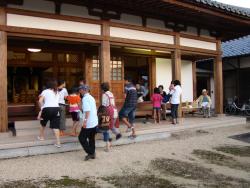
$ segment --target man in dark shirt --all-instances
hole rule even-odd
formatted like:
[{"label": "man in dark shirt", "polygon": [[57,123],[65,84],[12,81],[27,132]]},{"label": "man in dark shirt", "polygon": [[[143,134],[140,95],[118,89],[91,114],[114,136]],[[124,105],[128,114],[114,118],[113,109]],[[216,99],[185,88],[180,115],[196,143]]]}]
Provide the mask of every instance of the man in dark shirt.
[{"label": "man in dark shirt", "polygon": [[131,138],[135,138],[136,137],[134,125],[135,113],[137,102],[137,92],[135,87],[132,82],[132,80],[130,77],[126,77],[125,80],[125,92],[126,96],[124,104],[122,108],[119,113],[119,118],[125,123],[128,128],[128,132],[131,128],[132,131]]}]

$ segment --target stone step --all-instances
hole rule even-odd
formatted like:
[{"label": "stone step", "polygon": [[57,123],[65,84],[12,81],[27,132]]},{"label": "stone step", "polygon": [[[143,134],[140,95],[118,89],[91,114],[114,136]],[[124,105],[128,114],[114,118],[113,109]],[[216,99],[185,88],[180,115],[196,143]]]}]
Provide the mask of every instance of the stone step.
[{"label": "stone step", "polygon": [[[204,119],[207,120],[199,123],[199,124],[203,126],[217,126],[231,124],[245,124],[246,122],[246,118],[242,117],[232,117],[234,116],[225,118],[218,117],[220,118],[216,118]],[[39,123],[38,126],[34,126],[34,124],[31,124],[37,121],[26,121],[29,123],[24,122],[22,129],[19,127],[17,130],[17,137],[36,136],[39,134]],[[173,129],[181,129],[182,125],[183,126],[191,127],[196,126],[197,122],[190,119],[190,120],[182,122],[176,126],[173,127]],[[11,139],[13,138],[10,132],[8,133],[0,133],[0,144],[2,140]],[[54,135],[52,131],[47,127],[45,132],[45,136],[47,137],[51,137]],[[71,126],[67,126],[67,131],[65,131],[69,134],[72,127]],[[147,128],[146,124],[144,124],[140,127],[143,129],[144,127]],[[167,130],[169,127],[169,125],[164,125]],[[154,127],[158,128],[156,127],[158,126],[153,126],[150,128],[154,129]],[[121,126],[122,129],[125,129],[124,126]],[[78,127],[78,132],[80,129],[80,127]]]},{"label": "stone step", "polygon": [[[11,147],[4,149],[0,149],[0,159],[14,158],[19,157],[25,157],[29,156],[46,154],[59,153],[72,151],[81,150],[81,146],[77,140],[68,141],[62,143],[62,147],[61,148],[57,148],[53,145],[52,140],[51,141],[47,141],[46,145],[28,145],[24,147],[12,148]],[[121,138],[120,140],[116,141],[113,142],[113,146],[115,146],[129,144],[146,141],[158,140],[167,138],[171,136],[170,133],[169,133],[163,132],[165,133],[161,133],[145,134],[139,135],[134,139],[129,139],[125,137]],[[97,140],[96,143],[96,148],[105,147],[105,143],[101,140]]]},{"label": "stone step", "polygon": [[[208,121],[203,121],[198,124],[191,120],[191,119],[182,124],[176,125],[152,125],[151,123],[145,124],[143,128],[138,128],[137,133],[137,138],[132,140],[127,138],[129,133],[123,133],[122,139],[113,142],[113,145],[119,145],[145,141],[162,139],[170,137],[172,133],[188,130],[208,129],[215,128],[233,126],[237,126],[240,124],[246,124],[246,118],[231,117],[226,118],[213,118]],[[44,154],[57,153],[77,150],[81,149],[77,137],[61,137],[62,144],[62,148],[57,148],[54,146],[55,138],[51,137],[44,141],[38,141],[35,136],[31,137],[27,136],[25,137],[17,137],[13,143],[0,144],[0,159],[27,156]],[[97,147],[104,147],[105,144],[102,140],[102,135],[98,133],[97,140]],[[26,138],[27,140],[23,139]]]}]

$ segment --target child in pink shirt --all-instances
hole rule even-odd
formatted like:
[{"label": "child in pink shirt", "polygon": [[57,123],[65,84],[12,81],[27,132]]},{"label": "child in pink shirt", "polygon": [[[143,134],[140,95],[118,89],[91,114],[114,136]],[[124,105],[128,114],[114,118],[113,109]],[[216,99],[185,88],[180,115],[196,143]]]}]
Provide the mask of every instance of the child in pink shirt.
[{"label": "child in pink shirt", "polygon": [[157,88],[154,88],[154,93],[151,97],[151,100],[153,104],[153,115],[155,123],[158,123],[156,122],[160,123],[161,111],[161,103],[163,99],[164,98],[160,95],[160,91],[159,88],[155,87]]}]

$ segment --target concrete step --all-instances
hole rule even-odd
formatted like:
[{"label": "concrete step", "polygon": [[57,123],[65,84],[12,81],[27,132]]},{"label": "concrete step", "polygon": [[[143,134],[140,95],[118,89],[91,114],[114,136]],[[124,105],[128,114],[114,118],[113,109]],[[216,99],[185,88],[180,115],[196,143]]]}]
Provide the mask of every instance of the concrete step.
[{"label": "concrete step", "polygon": [[[59,153],[72,151],[81,150],[82,148],[78,141],[74,139],[72,139],[72,141],[63,142],[61,148],[56,148],[53,143],[49,143],[54,141],[47,141],[47,145],[32,145],[24,147],[3,149],[0,149],[0,159],[14,158],[19,157],[25,157],[29,156],[46,154]],[[158,140],[167,138],[171,136],[170,133],[165,132],[163,133],[145,134],[139,135],[134,139],[129,139],[126,137],[124,137],[112,143],[114,147],[115,146],[129,144],[146,141]],[[96,147],[98,148],[105,147],[105,143],[101,140],[97,140],[96,143]]]},{"label": "concrete step", "polygon": [[[136,128],[138,137],[132,141],[126,137],[130,134],[125,132],[125,126],[121,126],[121,130],[124,137],[121,140],[113,142],[113,145],[118,145],[144,141],[150,140],[155,140],[169,137],[173,133],[189,130],[207,129],[232,126],[237,126],[240,124],[246,124],[246,118],[234,117],[217,117],[219,118],[203,119],[185,119],[177,125],[164,124],[160,125],[156,125],[151,123],[143,124],[138,124]],[[61,148],[55,148],[54,146],[55,140],[52,131],[46,131],[52,133],[47,136],[45,141],[39,141],[36,139],[39,129],[32,129],[28,128],[27,130],[18,130],[24,133],[26,131],[29,133],[36,130],[35,135],[23,134],[24,136],[11,137],[7,138],[2,138],[2,134],[0,134],[0,158],[8,158],[22,156],[28,156],[33,155],[54,153],[70,151],[81,149],[81,148],[78,142],[78,138],[74,137],[62,137],[61,140],[63,147]],[[102,140],[102,134],[97,134],[97,147],[103,147],[104,143]]]},{"label": "concrete step", "polygon": [[[238,124],[245,124],[246,122],[246,118],[230,116],[230,117],[225,118],[221,117],[216,118],[204,119],[204,121],[198,123],[201,125],[204,126],[222,126],[224,125],[237,123]],[[17,130],[17,137],[36,136],[39,134],[39,129],[40,127],[38,123],[36,127],[33,123],[37,123],[37,121],[27,121],[16,126],[20,126]],[[192,127],[197,126],[197,122],[190,119],[191,120],[179,120],[181,121],[179,125],[177,127],[184,126]],[[11,139],[12,137],[11,133],[0,133],[0,144],[2,140]],[[45,136],[47,137],[51,137],[54,135],[52,131],[47,127],[45,132]],[[72,126],[70,125],[66,127],[66,131],[68,134],[70,133]],[[142,124],[141,129],[147,128],[147,124]],[[124,126],[120,125],[122,129],[125,129]],[[78,127],[78,131],[80,131],[80,127]],[[165,127],[168,129],[169,127],[170,126]],[[155,126],[151,127],[154,128]]]}]

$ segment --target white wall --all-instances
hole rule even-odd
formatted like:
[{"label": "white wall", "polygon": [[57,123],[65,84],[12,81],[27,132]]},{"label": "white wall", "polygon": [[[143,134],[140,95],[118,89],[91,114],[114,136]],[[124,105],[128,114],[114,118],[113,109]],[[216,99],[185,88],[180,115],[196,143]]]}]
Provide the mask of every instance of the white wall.
[{"label": "white wall", "polygon": [[212,42],[201,41],[199,40],[191,39],[180,37],[180,45],[190,47],[199,48],[211,50],[216,50],[216,43]]},{"label": "white wall", "polygon": [[156,86],[163,85],[166,92],[168,92],[168,90],[170,83],[172,80],[172,64],[171,59],[160,58],[156,58]]},{"label": "white wall", "polygon": [[70,21],[61,20],[45,18],[36,17],[32,16],[28,16],[12,14],[7,14],[7,25],[9,26],[13,26],[29,28],[43,29],[61,31],[91,34],[96,35],[100,35],[101,33],[101,26],[97,24],[93,24],[85,23]]},{"label": "white wall", "polygon": [[23,4],[22,6],[16,5],[8,5],[8,7],[21,9],[28,10],[44,12],[51,13],[55,13],[55,7],[54,3],[50,1],[40,0],[23,0]]},{"label": "white wall", "polygon": [[[192,66],[192,62],[183,60],[182,62],[181,69],[182,67],[181,74],[181,83],[183,91],[182,97],[182,101],[185,102],[185,101],[192,102],[193,100],[193,85]],[[168,88],[172,79],[172,64],[171,59],[160,58],[156,58],[156,85],[162,85],[164,86],[164,90],[168,92]]]},{"label": "white wall", "polygon": [[162,43],[169,44],[174,44],[174,38],[173,36],[161,34],[148,32],[135,30],[131,29],[120,28],[116,27],[110,27],[110,36],[112,37],[116,37],[128,39],[132,39],[146,41]]},{"label": "white wall", "polygon": [[184,102],[189,101],[187,102],[192,102],[193,100],[193,82],[192,65],[192,61],[190,61],[182,60],[181,69],[181,83],[183,92],[182,97],[182,101]]}]

